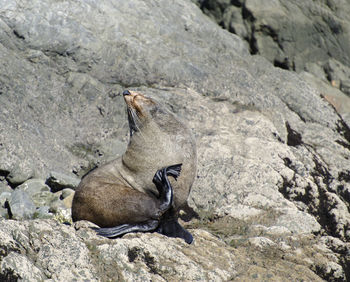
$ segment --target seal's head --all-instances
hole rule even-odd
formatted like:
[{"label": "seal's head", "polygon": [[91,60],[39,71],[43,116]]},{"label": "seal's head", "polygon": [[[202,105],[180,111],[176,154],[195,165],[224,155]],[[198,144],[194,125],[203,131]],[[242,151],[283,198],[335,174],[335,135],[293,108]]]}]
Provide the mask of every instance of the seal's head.
[{"label": "seal's head", "polygon": [[152,119],[152,117],[158,109],[157,105],[155,101],[137,92],[133,91],[125,90],[123,93],[124,99],[126,103],[127,107],[128,118],[130,131],[130,136],[132,136],[135,132],[139,132],[143,126],[145,124]]}]

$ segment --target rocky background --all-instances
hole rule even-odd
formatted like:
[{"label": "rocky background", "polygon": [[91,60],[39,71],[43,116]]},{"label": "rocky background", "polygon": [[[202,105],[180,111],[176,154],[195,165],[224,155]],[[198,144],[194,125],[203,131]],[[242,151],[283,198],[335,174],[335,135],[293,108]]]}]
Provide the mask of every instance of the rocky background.
[{"label": "rocky background", "polygon": [[[3,0],[0,4],[0,163],[0,281],[14,281],[21,279],[28,281],[114,280],[139,281],[198,280],[345,281],[350,279],[350,163],[349,53],[349,5],[345,1],[274,1],[268,6],[259,0],[225,1],[156,0],[105,1]],[[187,203],[200,216],[192,219],[188,210],[182,213],[183,224],[193,233],[195,241],[192,245],[156,234],[129,234],[120,239],[110,240],[96,236],[87,223],[71,224],[70,207],[74,189],[87,171],[122,154],[128,142],[128,129],[124,103],[120,92],[125,89],[138,90],[164,103],[192,128],[198,147],[198,175]],[[203,14],[209,14],[216,22]]]},{"label": "rocky background", "polygon": [[302,77],[321,92],[325,97],[349,122],[350,102],[349,98],[350,94],[350,10],[349,0],[306,1],[298,0],[291,1],[285,0],[278,0],[270,1],[268,6],[265,1],[257,0],[196,0],[197,5],[210,17],[221,26],[229,31],[238,35],[247,43],[247,47],[252,55],[258,54],[262,55],[277,67],[298,72]]}]

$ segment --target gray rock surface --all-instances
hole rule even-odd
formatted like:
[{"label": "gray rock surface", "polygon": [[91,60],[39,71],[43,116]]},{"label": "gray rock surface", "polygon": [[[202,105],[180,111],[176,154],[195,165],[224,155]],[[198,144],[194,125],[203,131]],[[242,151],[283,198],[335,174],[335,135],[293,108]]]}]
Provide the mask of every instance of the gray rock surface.
[{"label": "gray rock surface", "polygon": [[[34,220],[21,222],[8,220],[1,220],[0,240],[3,249],[1,255],[1,271],[2,278],[32,281],[51,279],[57,281],[87,280],[92,281],[103,280],[142,281],[146,280],[159,281],[169,281],[175,278],[180,280],[223,281],[246,279],[257,279],[284,280],[288,278],[295,280],[301,277],[310,281],[323,281],[309,267],[340,267],[333,259],[328,257],[331,253],[324,242],[315,242],[306,237],[293,237],[297,242],[291,242],[289,246],[273,243],[270,239],[259,237],[252,238],[238,246],[230,246],[206,231],[200,229],[192,230],[196,240],[192,245],[188,245],[179,239],[170,239],[158,234],[129,234],[118,240],[113,240],[97,237],[91,229],[81,227],[76,230],[71,226],[61,225],[52,220]],[[285,257],[276,264],[274,260],[275,255]],[[317,251],[317,257],[309,256],[312,251]]]},{"label": "gray rock surface", "polygon": [[[196,2],[206,14],[223,27],[231,32],[236,34],[246,41],[252,54],[261,54],[276,66],[298,72],[306,71],[336,88],[340,90],[348,96],[350,95],[350,6],[347,0],[335,1],[310,0],[302,1],[274,0],[267,5],[265,0],[240,0],[236,1],[222,0],[197,0]],[[349,115],[350,110],[346,109]]]},{"label": "gray rock surface", "polygon": [[[133,281],[137,272],[141,280],[165,281],[173,277],[220,281],[252,279],[285,281],[301,279],[312,281],[345,281],[350,278],[350,195],[350,131],[347,119],[328,104],[326,94],[302,80],[304,76],[277,68],[261,56],[251,56],[246,43],[208,19],[192,1],[145,1],[133,0],[116,4],[112,1],[6,1],[0,1],[0,178],[3,185],[14,190],[10,196],[38,178],[41,184],[52,177],[52,171],[60,172],[56,187],[48,181],[51,191],[43,191],[34,195],[45,195],[47,201],[33,201],[37,216],[42,218],[53,212],[56,221],[52,219],[15,221],[2,219],[0,226],[0,278],[32,280],[49,279],[56,281],[76,279],[99,280],[117,279]],[[189,205],[201,216],[185,224],[195,236],[195,244],[190,246],[177,239],[165,238],[157,234],[131,234],[115,240],[102,239],[86,228],[75,228],[57,222],[67,222],[70,216],[69,207],[73,191],[62,188],[75,188],[78,181],[66,178],[76,175],[79,179],[93,167],[119,156],[124,152],[128,141],[128,128],[124,103],[120,93],[125,88],[139,90],[164,103],[192,128],[198,144],[198,177],[190,194]],[[285,13],[283,6],[280,11],[275,7],[275,13]],[[34,268],[32,274],[24,270]],[[241,21],[241,34],[245,32]],[[254,2],[246,1],[252,8]]]},{"label": "gray rock surface", "polygon": [[80,179],[77,177],[73,175],[67,175],[62,173],[54,172],[50,172],[50,174],[47,180],[46,179],[46,184],[51,187],[52,192],[56,192],[62,190],[66,188],[75,188],[79,185]]},{"label": "gray rock surface", "polygon": [[36,208],[29,195],[25,191],[19,190],[15,190],[11,195],[10,199],[8,201],[9,208],[10,212],[9,213],[11,217],[11,218],[19,220],[24,219],[29,219],[33,217]]},{"label": "gray rock surface", "polygon": [[[236,1],[224,0],[197,0],[203,11],[225,28],[247,40],[251,50],[254,54],[259,53],[281,67],[299,71],[305,68],[306,63],[325,63],[330,59],[328,64],[332,65],[337,69],[350,66],[350,31],[349,27],[350,19],[349,13],[350,9],[347,0],[335,1],[310,0],[300,1],[274,0],[268,6],[263,0],[240,0]],[[335,66],[336,60],[339,65]]]},{"label": "gray rock surface", "polygon": [[26,192],[31,196],[34,196],[42,192],[46,192],[50,191],[50,188],[46,185],[42,179],[30,179],[28,180],[22,184],[16,187],[16,189],[22,190]]}]

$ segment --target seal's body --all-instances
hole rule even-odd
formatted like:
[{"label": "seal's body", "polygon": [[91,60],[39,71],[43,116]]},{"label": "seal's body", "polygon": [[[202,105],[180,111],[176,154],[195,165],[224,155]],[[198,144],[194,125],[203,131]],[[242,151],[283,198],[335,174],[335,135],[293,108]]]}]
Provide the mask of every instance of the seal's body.
[{"label": "seal's body", "polygon": [[170,112],[154,100],[136,92],[124,91],[124,97],[127,107],[130,131],[130,140],[126,151],[123,156],[92,171],[83,178],[76,190],[72,207],[72,215],[73,221],[82,220],[88,220],[102,227],[99,233],[108,237],[113,237],[133,231],[150,231],[155,230],[163,234],[173,237],[182,237],[188,242],[192,241],[192,236],[177,223],[177,213],[180,207],[185,204],[196,174],[196,149],[194,139],[189,129]]}]

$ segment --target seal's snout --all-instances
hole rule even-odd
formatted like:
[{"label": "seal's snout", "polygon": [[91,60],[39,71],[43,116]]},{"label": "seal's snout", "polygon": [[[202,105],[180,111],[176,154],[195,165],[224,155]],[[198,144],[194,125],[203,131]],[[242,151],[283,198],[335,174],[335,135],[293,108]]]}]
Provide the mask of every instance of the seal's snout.
[{"label": "seal's snout", "polygon": [[123,91],[122,95],[123,93],[123,96],[131,95],[130,91],[128,90],[124,90],[126,91]]}]

